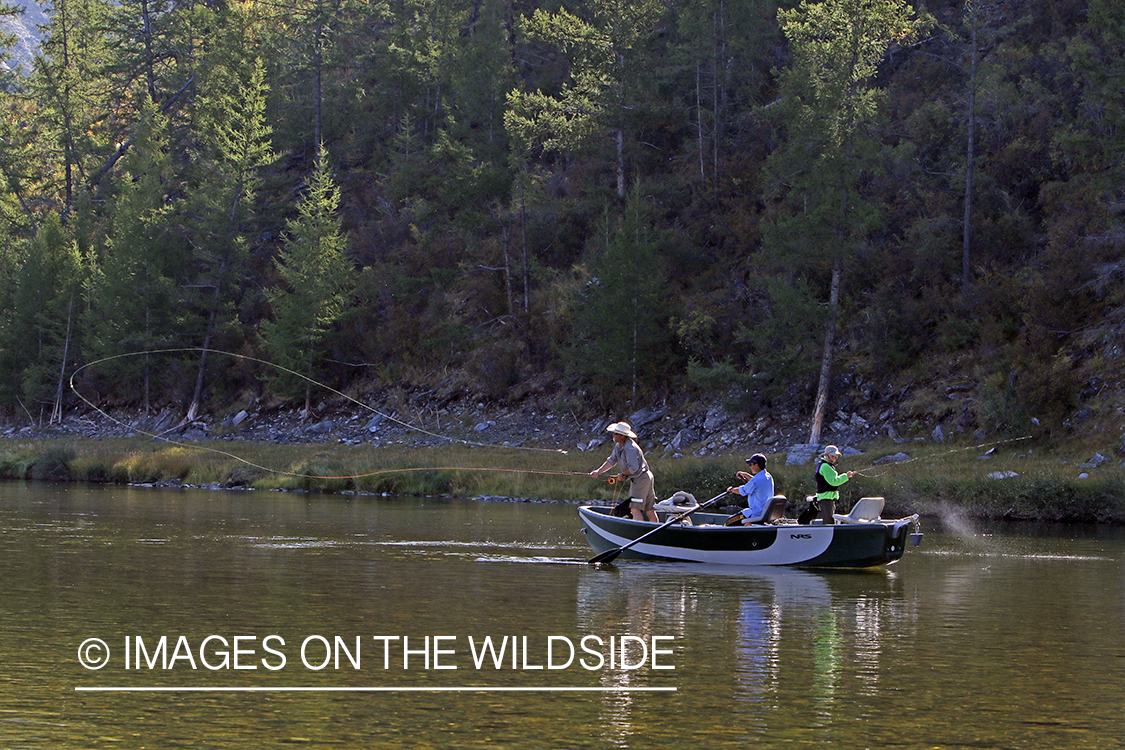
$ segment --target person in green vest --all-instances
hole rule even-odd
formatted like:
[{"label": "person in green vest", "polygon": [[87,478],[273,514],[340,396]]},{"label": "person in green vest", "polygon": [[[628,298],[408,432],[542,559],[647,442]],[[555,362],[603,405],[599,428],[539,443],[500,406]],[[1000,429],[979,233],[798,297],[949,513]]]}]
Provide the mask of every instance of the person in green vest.
[{"label": "person in green vest", "polygon": [[835,503],[839,498],[838,487],[847,482],[855,473],[854,471],[839,473],[835,467],[842,452],[834,445],[827,445],[822,456],[817,462],[815,471],[816,491],[816,499],[819,506],[823,523],[827,525],[835,523],[834,516]]}]

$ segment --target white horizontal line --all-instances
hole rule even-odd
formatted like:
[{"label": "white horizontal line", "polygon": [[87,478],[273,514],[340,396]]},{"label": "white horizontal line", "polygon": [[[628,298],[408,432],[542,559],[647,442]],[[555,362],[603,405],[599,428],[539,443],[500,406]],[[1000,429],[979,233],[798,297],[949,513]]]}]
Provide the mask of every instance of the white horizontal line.
[{"label": "white horizontal line", "polygon": [[633,692],[677,692],[677,687],[516,687],[494,686],[414,687],[306,687],[302,686],[282,687],[191,687],[181,686],[159,687],[74,687],[75,692],[595,692],[610,693]]}]

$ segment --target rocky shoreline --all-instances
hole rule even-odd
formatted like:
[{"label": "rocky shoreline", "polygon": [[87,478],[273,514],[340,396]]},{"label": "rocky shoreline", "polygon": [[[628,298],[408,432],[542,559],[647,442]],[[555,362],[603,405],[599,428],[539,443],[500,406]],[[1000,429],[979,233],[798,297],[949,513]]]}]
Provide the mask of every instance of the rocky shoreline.
[{"label": "rocky shoreline", "polygon": [[[92,439],[149,436],[175,441],[242,441],[288,445],[315,444],[368,445],[372,447],[402,446],[405,450],[449,444],[530,447],[567,452],[605,452],[611,443],[604,427],[622,418],[631,424],[649,458],[748,456],[755,452],[773,455],[784,454],[787,465],[806,465],[825,444],[836,444],[847,455],[861,455],[873,441],[889,439],[896,444],[919,443],[941,444],[949,437],[942,425],[936,425],[926,436],[900,437],[888,410],[869,419],[855,412],[838,411],[824,426],[819,446],[806,443],[808,431],[802,415],[782,411],[752,418],[729,414],[720,404],[680,411],[664,406],[642,408],[624,416],[608,415],[594,420],[535,406],[491,408],[480,402],[460,401],[437,406],[406,408],[383,404],[368,406],[354,401],[322,405],[309,417],[293,406],[253,407],[224,414],[206,415],[185,423],[180,412],[167,408],[151,415],[127,410],[111,413],[90,408],[73,410],[55,424],[0,423],[0,439],[48,439],[67,435]],[[1095,468],[1112,459],[1099,453],[1079,467]],[[910,459],[906,452],[880,458],[887,461]],[[1125,457],[1125,434],[1116,452]],[[987,440],[982,431],[972,437]]]},{"label": "rocky shoreline", "polygon": [[[583,419],[534,406],[514,408],[488,408],[482,402],[452,402],[440,408],[404,409],[386,405],[366,407],[355,403],[321,405],[311,419],[292,407],[245,409],[229,414],[206,416],[183,424],[181,414],[170,409],[149,415],[121,411],[113,414],[90,409],[73,411],[53,425],[0,425],[0,439],[42,440],[70,436],[87,439],[155,437],[177,442],[238,441],[287,445],[339,445],[423,449],[451,443],[589,452],[592,469],[611,448],[606,426],[620,418]],[[686,456],[713,459],[748,456],[755,452],[779,455],[773,460],[807,464],[818,448],[804,444],[796,418],[760,417],[748,419],[730,415],[720,405],[681,414],[665,406],[640,409],[624,417],[639,435],[639,441],[649,457],[672,460]],[[863,453],[849,443],[863,436],[877,437],[859,415],[841,415],[824,433],[837,441],[848,456]],[[140,486],[216,489],[245,489],[228,483],[204,487],[175,480],[145,483]],[[481,495],[470,499],[497,502],[561,502],[545,498]]]},{"label": "rocky shoreline", "polygon": [[[313,417],[305,417],[299,409],[282,407],[241,410],[229,414],[205,416],[183,424],[182,415],[170,409],[148,415],[125,411],[112,414],[91,409],[75,410],[51,425],[9,423],[0,425],[1,438],[42,439],[66,435],[90,438],[153,436],[185,441],[216,440],[287,444],[328,444],[423,447],[452,443],[534,447],[571,452],[597,451],[609,442],[605,427],[620,418],[632,424],[647,455],[660,458],[703,457],[800,451],[808,432],[795,415],[776,415],[747,418],[729,414],[721,405],[682,413],[667,407],[645,407],[626,415],[587,419],[532,406],[517,408],[487,408],[482,402],[449,404],[441,408],[403,409],[386,406],[362,407],[354,403],[320,408]],[[851,447],[880,437],[880,431],[860,414],[839,412],[823,431],[822,441]],[[897,437],[892,424],[884,423],[883,430]]]},{"label": "rocky shoreline", "polygon": [[[725,471],[756,451],[769,455],[774,474],[802,475],[825,443],[835,444],[849,457],[868,455],[850,466],[902,463],[944,455],[947,436],[940,424],[923,434],[900,437],[885,413],[870,420],[857,413],[837,412],[823,431],[821,445],[809,445],[803,416],[776,411],[752,417],[732,415],[716,405],[675,410],[665,405],[599,418],[530,405],[498,407],[467,400],[411,409],[401,403],[340,403],[319,405],[310,418],[291,406],[258,406],[183,422],[180,414],[168,408],[156,414],[76,408],[55,424],[0,423],[0,449],[10,444],[3,475],[10,478],[122,483],[151,487],[247,490],[255,483],[254,472],[237,471],[222,480],[176,479],[159,467],[139,471],[152,477],[144,480],[116,464],[95,459],[72,472],[70,447],[51,448],[51,441],[154,437],[185,446],[204,440],[212,450],[227,441],[280,446],[369,446],[380,450],[380,462],[419,461],[413,452],[442,447],[504,446],[566,452],[571,471],[598,466],[611,448],[606,426],[623,418],[633,426],[649,459],[659,461],[665,492],[728,481]],[[945,479],[894,493],[898,504],[909,503],[911,512],[942,516],[951,508],[984,519],[1125,523],[1121,487],[1125,438],[1084,439],[1068,452],[1050,448],[1054,458],[1044,464],[1033,445],[989,448],[988,436],[970,435],[984,440],[968,447],[952,447],[947,452],[971,451],[973,461],[995,462],[985,474],[974,472],[970,480],[957,470]],[[478,489],[455,495],[442,493],[440,478],[393,488],[289,484],[282,491],[377,496],[456,497],[486,502],[571,503],[581,500],[527,495],[527,488],[492,487],[487,495]],[[965,446],[964,432],[954,427],[955,445]],[[803,497],[790,497],[793,511],[803,507]],[[1029,464],[1048,469],[1019,476]],[[874,479],[873,491],[882,494],[882,480]],[[340,451],[345,461],[356,452]],[[894,514],[903,509],[897,505],[886,510]],[[172,476],[183,468],[173,462]]]},{"label": "rocky shoreline", "polygon": [[[349,398],[320,404],[310,416],[289,405],[266,406],[252,403],[248,408],[221,414],[209,414],[185,423],[180,412],[167,408],[152,415],[124,409],[113,413],[89,408],[72,410],[59,422],[50,425],[0,423],[0,439],[41,440],[70,436],[92,439],[156,436],[173,442],[234,441],[286,445],[338,445],[415,450],[450,444],[501,446],[590,453],[591,468],[602,460],[611,446],[605,426],[622,418],[633,426],[649,459],[670,460],[689,456],[703,459],[743,458],[757,452],[765,453],[777,465],[807,465],[827,443],[838,445],[846,456],[861,456],[877,442],[901,447],[874,460],[873,464],[911,460],[911,444],[935,446],[948,439],[943,425],[935,425],[925,436],[900,437],[890,408],[872,416],[838,410],[824,426],[820,445],[808,445],[805,415],[783,409],[752,417],[733,415],[717,404],[680,409],[664,405],[641,408],[628,414],[592,418],[530,404],[513,407],[499,407],[468,399],[429,402],[416,398],[372,400],[370,405]],[[1125,434],[1119,445],[1074,461],[1076,479],[1086,478],[1089,470],[1125,465]],[[1014,479],[1014,471],[996,471],[989,479]],[[506,501],[537,501],[532,498],[485,497],[479,499]],[[981,460],[988,460],[994,451],[982,451]],[[973,438],[988,439],[978,432]],[[949,432],[960,432],[955,424]]]}]

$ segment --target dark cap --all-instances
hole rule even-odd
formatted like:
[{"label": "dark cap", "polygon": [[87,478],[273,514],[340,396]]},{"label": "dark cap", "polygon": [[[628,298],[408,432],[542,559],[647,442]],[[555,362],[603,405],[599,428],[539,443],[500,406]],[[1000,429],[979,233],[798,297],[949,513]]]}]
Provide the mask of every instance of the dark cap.
[{"label": "dark cap", "polygon": [[746,464],[754,463],[758,464],[762,469],[765,469],[767,463],[767,459],[764,455],[759,453],[754,455],[748,459],[746,459]]}]

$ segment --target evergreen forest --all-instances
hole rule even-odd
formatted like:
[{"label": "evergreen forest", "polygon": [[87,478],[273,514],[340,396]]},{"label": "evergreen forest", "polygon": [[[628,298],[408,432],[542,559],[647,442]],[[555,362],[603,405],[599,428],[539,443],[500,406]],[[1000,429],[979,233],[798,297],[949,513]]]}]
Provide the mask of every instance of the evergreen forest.
[{"label": "evergreen forest", "polygon": [[953,416],[964,431],[1022,434],[1033,426],[1057,434],[1087,421],[1123,428],[1125,329],[1125,15],[1113,0],[561,0],[51,0],[36,55],[28,67],[5,71],[0,98],[0,410],[6,419],[50,423],[78,405],[67,383],[72,373],[104,405],[149,411],[172,406],[189,418],[256,398],[311,408],[321,384],[357,394],[394,386],[501,405],[529,399],[622,416],[649,403],[708,398],[746,416],[779,407],[800,411],[815,437],[842,401],[931,393],[917,408],[938,409],[948,393],[965,394]]}]

